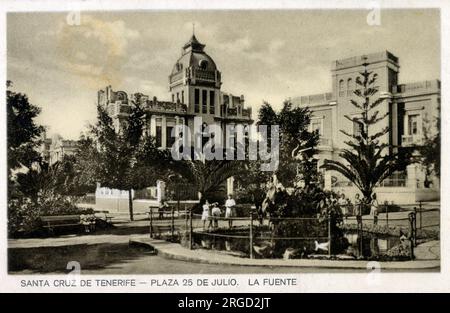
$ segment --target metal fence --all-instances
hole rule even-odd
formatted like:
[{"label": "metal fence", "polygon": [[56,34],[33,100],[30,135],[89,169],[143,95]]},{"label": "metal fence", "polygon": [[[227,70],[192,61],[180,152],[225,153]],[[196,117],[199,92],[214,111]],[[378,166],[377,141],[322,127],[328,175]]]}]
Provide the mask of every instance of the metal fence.
[{"label": "metal fence", "polygon": [[[236,217],[208,216],[207,220],[202,220],[202,214],[194,214],[192,210],[185,207],[182,211],[172,207],[162,219],[156,210],[149,211],[150,229],[150,237],[160,237],[164,233],[169,240],[174,241],[182,235],[186,238],[188,249],[194,249],[194,235],[208,236],[214,241],[218,238],[247,241],[248,246],[248,254],[250,258],[254,258],[254,251],[255,241],[319,241],[328,240],[328,256],[331,256],[333,240],[332,226],[333,222],[331,218],[320,219],[315,217],[295,218],[282,218],[274,217],[264,218],[261,222],[254,212],[250,213],[248,217]],[[396,236],[400,228],[410,242],[410,258],[414,260],[414,249],[417,245],[418,230],[435,227],[439,227],[439,223],[427,223],[424,215],[440,210],[436,208],[425,209],[422,201],[417,206],[403,212],[407,213],[407,217],[389,216],[389,207],[386,203],[379,211],[382,215],[348,216],[343,218],[342,227],[354,230],[362,236],[362,232],[370,232],[372,225],[379,227],[385,227],[385,231],[395,231]],[[257,224],[269,226],[281,222],[318,223],[324,226],[321,233],[311,234],[307,236],[279,236],[260,233]],[[219,222],[225,223],[232,222],[238,223],[242,226],[249,226],[244,234],[231,234],[214,232],[218,227]],[[387,232],[386,235],[394,235]],[[225,231],[226,228],[219,228]]]}]

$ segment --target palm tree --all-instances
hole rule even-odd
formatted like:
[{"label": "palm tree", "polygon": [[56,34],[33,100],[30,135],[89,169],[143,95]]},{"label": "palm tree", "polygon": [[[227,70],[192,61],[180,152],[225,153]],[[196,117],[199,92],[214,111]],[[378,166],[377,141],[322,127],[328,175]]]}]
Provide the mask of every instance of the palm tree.
[{"label": "palm tree", "polygon": [[385,127],[377,132],[373,132],[371,127],[386,118],[389,114],[389,112],[382,114],[376,108],[382,103],[384,99],[379,97],[372,101],[372,97],[378,92],[378,88],[374,86],[378,75],[367,69],[367,63],[364,63],[364,71],[360,73],[361,77],[357,77],[356,82],[361,88],[357,89],[353,92],[357,99],[350,100],[351,104],[361,113],[356,117],[344,116],[353,123],[357,123],[360,128],[358,133],[350,134],[343,130],[340,131],[352,139],[345,142],[349,149],[345,149],[341,151],[340,156],[344,161],[325,160],[323,167],[327,170],[335,170],[351,181],[360,190],[364,197],[365,202],[369,203],[373,193],[374,188],[395,171],[400,169],[404,165],[400,159],[397,151],[395,151],[391,145],[385,142],[381,143],[379,139],[388,133],[390,127]]}]

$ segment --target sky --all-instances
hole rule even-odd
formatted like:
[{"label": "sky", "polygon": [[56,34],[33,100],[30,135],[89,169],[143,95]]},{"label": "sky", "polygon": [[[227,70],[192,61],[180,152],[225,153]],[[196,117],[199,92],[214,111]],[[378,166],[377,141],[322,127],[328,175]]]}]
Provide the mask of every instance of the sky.
[{"label": "sky", "polygon": [[14,91],[26,93],[32,103],[43,108],[37,122],[48,127],[48,136],[57,133],[68,139],[76,139],[89,123],[95,122],[97,91],[109,85],[115,90],[123,90],[130,93],[139,92],[165,100],[169,99],[168,76],[181,53],[181,47],[191,38],[194,22],[196,38],[206,46],[205,51],[213,58],[222,74],[222,91],[245,96],[246,105],[253,108],[253,118],[264,100],[279,108],[284,100],[298,96],[331,91],[331,64],[333,60],[386,50],[399,57],[400,66],[399,83],[440,78],[440,23],[438,10],[382,10],[379,25],[368,25],[367,20],[368,10],[193,11],[143,11],[81,12],[79,25],[67,24],[67,13],[9,13],[7,17],[7,78],[13,80]]}]

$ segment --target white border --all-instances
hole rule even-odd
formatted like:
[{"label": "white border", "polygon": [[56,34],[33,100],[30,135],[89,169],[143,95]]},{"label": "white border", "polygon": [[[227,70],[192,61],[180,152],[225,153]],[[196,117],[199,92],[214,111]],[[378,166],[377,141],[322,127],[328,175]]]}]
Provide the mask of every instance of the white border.
[{"label": "white border", "polygon": [[[449,253],[448,245],[450,212],[446,207],[450,196],[448,192],[441,193],[441,273],[407,273],[357,274],[324,274],[308,273],[279,275],[163,275],[118,275],[82,276],[82,279],[113,278],[135,278],[139,280],[148,280],[152,278],[202,278],[233,277],[241,282],[239,287],[211,288],[189,288],[151,287],[144,285],[132,288],[20,288],[20,280],[25,278],[38,279],[67,279],[66,275],[53,276],[47,275],[38,276],[34,275],[27,276],[7,275],[6,204],[6,114],[5,97],[0,97],[2,107],[0,128],[1,148],[0,170],[3,182],[0,186],[1,199],[0,232],[0,292],[173,292],[332,292],[450,292]],[[0,4],[0,71],[3,83],[0,84],[0,94],[5,95],[6,69],[6,12],[104,10],[134,10],[138,9],[155,10],[204,9],[344,9],[368,9],[377,6],[384,8],[441,8],[441,35],[442,133],[446,134],[449,129],[450,114],[447,102],[449,91],[447,87],[450,80],[449,62],[450,58],[449,44],[450,34],[450,7],[449,2],[434,0],[363,1],[351,0],[329,1],[319,0],[302,2],[293,0],[275,1],[240,0],[224,1],[213,0],[155,1],[131,0],[126,1],[102,0],[70,1],[44,0],[38,1],[24,0],[8,1],[2,0]],[[294,287],[245,287],[247,279],[256,277],[297,277],[298,285]],[[442,149],[442,173],[441,190],[450,190],[448,175],[450,166],[445,162],[448,158],[449,149]],[[442,136],[442,148],[450,147],[450,137]]]}]

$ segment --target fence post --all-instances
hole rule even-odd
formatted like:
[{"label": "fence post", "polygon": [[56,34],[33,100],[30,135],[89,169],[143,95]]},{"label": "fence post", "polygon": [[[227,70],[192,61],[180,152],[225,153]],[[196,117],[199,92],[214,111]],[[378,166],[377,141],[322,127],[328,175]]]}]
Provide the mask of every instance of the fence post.
[{"label": "fence post", "polygon": [[188,230],[188,216],[187,212],[186,205],[184,205],[184,209],[185,221],[185,234],[187,234]]},{"label": "fence post", "polygon": [[250,259],[253,259],[253,215],[251,209],[250,212],[250,221],[249,238],[249,243],[250,255]]},{"label": "fence post", "polygon": [[193,244],[192,239],[193,241],[193,234],[192,219],[193,215],[192,208],[190,208],[189,213],[189,249],[192,250]]},{"label": "fence post", "polygon": [[422,229],[422,201],[419,201],[419,229]]},{"label": "fence post", "polygon": [[416,222],[416,213],[414,212],[412,212],[408,214],[408,216],[410,224],[410,257],[412,261],[414,258],[414,249],[416,242],[415,226]]},{"label": "fence post", "polygon": [[150,238],[153,238],[153,224],[152,211],[152,207],[148,208],[150,209],[149,213],[150,229]]},{"label": "fence post", "polygon": [[174,239],[174,209],[172,205],[171,207],[171,238],[173,242]]},{"label": "fence post", "polygon": [[416,246],[416,242],[417,230],[417,209],[418,208],[414,207],[414,246]]},{"label": "fence post", "polygon": [[332,240],[331,233],[331,215],[332,214],[328,213],[328,239],[329,243],[328,250],[328,256],[331,257]]}]

